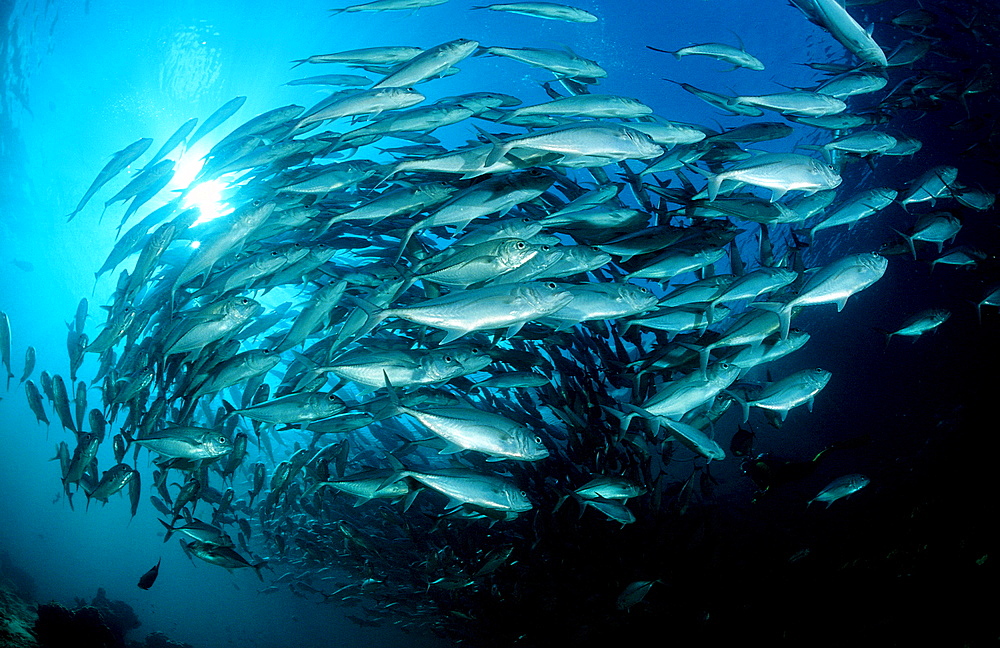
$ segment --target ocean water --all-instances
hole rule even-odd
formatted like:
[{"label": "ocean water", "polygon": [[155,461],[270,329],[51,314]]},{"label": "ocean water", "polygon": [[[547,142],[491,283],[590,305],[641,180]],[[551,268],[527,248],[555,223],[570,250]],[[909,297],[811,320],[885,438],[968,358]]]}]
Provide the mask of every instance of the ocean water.
[{"label": "ocean water", "polygon": [[[775,112],[754,118],[725,114],[670,81],[729,95],[753,95],[814,86],[825,77],[806,62],[852,65],[857,60],[795,7],[777,0],[580,1],[599,21],[579,25],[483,10],[461,0],[413,11],[331,14],[329,3],[225,2],[20,1],[0,3],[3,30],[0,107],[0,309],[10,318],[13,381],[0,395],[0,544],[6,572],[28,574],[36,602],[89,600],[99,588],[132,606],[143,623],[131,639],[156,630],[194,646],[312,646],[575,645],[637,641],[653,632],[659,641],[766,641],[783,645],[915,645],[931,636],[942,645],[988,645],[998,634],[978,589],[995,580],[991,464],[996,424],[997,313],[995,307],[974,308],[998,284],[996,211],[971,209],[949,196],[905,210],[897,203],[851,229],[825,230],[806,248],[788,225],[770,228],[774,258],[817,268],[848,254],[882,250],[890,261],[884,278],[851,298],[841,313],[831,304],[805,308],[793,324],[812,336],[805,347],[752,376],[766,382],[812,366],[833,373],[811,410],[798,406],[778,428],[754,408],[749,421],[756,435],[750,458],[731,456],[730,441],[743,419],[735,405],[711,429],[728,457],[708,464],[678,444],[655,471],[622,462],[632,478],[654,474],[646,495],[629,501],[637,521],[620,525],[570,498],[555,511],[555,503],[593,475],[612,472],[623,443],[613,425],[585,434],[546,414],[546,445],[575,449],[513,472],[536,506],[515,520],[434,520],[444,503],[431,493],[405,514],[399,503],[373,501],[355,509],[342,497],[336,512],[375,543],[373,555],[303,557],[300,540],[315,518],[310,508],[279,509],[290,550],[262,536],[258,512],[243,514],[255,527],[250,549],[269,563],[260,582],[250,568],[230,571],[186,557],[175,539],[166,544],[152,504],[152,453],[125,454],[143,477],[143,496],[134,519],[124,494],[87,507],[82,493],[67,502],[53,448],[60,440],[76,446],[46,399],[49,427],[37,424],[18,383],[27,346],[37,350],[37,369],[68,377],[67,327],[82,296],[91,303],[86,332],[95,339],[121,267],[94,279],[114,243],[122,205],[102,206],[125,182],[126,173],[107,184],[71,222],[65,220],[111,155],[143,136],[154,139],[151,148],[126,174],[134,174],[184,121],[207,116],[235,95],[248,97],[240,111],[179,158],[175,182],[137,213],[142,217],[190,182],[208,148],[250,117],[287,103],[311,106],[326,95],[321,86],[284,86],[291,79],[326,73],[366,73],[336,65],[292,64],[311,55],[382,45],[430,46],[461,37],[489,46],[571,49],[608,70],[592,91],[638,98],[665,119],[719,131],[757,121],[787,121]],[[986,3],[924,2],[937,23],[908,29],[890,23],[912,4],[893,0],[850,10],[888,53],[909,38],[930,42],[930,52],[913,64],[890,68],[885,90],[849,101],[852,112],[886,116],[876,129],[917,138],[924,146],[912,157],[879,156],[847,165],[837,196],[883,185],[900,190],[935,165],[955,166],[961,186],[998,191],[995,78],[998,29]],[[552,74],[502,57],[473,56],[460,63],[461,72],[417,86],[430,100],[471,91],[503,92],[530,104],[544,102]],[[973,267],[931,266],[937,246],[919,243],[914,261],[894,230],[909,232],[919,213],[951,210],[963,224],[953,244],[981,249],[985,257]],[[708,41],[740,45],[766,63],[763,71],[738,69],[712,58],[654,52]],[[382,462],[393,431],[419,438],[426,430],[387,424],[388,433],[364,432],[353,443],[356,470]],[[883,335],[927,307],[952,313],[941,328],[914,340]],[[806,503],[833,479],[852,472],[867,475],[870,485],[829,507]],[[755,152],[792,152],[795,146],[829,142],[829,132],[797,125],[791,137],[744,145]],[[326,565],[331,580],[310,582],[327,593],[352,582],[358,597],[331,601],[288,585]],[[245,466],[261,460],[271,469],[308,438],[276,435],[272,457],[252,444]],[[452,149],[478,134],[470,124],[505,133],[487,121],[469,120],[434,133]],[[743,221],[735,245],[750,268],[759,265],[757,224]],[[550,377],[561,392],[577,389],[572,367],[589,376],[587,362],[571,355]],[[459,588],[489,552],[511,549],[503,567]],[[618,596],[636,581],[656,581],[643,600],[621,611]],[[159,579],[147,592],[135,587],[140,576],[162,558]],[[318,532],[328,549],[350,545],[329,523]],[[102,472],[114,463],[109,438],[98,454]],[[605,328],[588,323],[597,344],[610,345]],[[99,364],[88,356],[78,377],[88,381]],[[250,475],[241,470],[234,485],[243,499]],[[100,385],[90,385],[90,407],[100,407]],[[499,393],[496,399],[516,410],[517,398]],[[671,189],[683,186],[672,172],[663,174]],[[793,469],[832,447],[819,461]]]}]

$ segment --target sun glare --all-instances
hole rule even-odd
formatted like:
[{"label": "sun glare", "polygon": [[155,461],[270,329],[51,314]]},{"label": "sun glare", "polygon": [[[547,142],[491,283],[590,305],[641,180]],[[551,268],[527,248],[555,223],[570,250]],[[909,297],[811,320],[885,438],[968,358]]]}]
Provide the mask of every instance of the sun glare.
[{"label": "sun glare", "polygon": [[225,181],[213,180],[191,185],[203,165],[203,159],[192,155],[181,157],[174,180],[180,189],[189,187],[184,196],[182,203],[182,209],[188,209],[196,206],[200,212],[200,216],[192,225],[196,225],[213,220],[231,211],[230,206],[223,201],[223,190],[228,186]]}]

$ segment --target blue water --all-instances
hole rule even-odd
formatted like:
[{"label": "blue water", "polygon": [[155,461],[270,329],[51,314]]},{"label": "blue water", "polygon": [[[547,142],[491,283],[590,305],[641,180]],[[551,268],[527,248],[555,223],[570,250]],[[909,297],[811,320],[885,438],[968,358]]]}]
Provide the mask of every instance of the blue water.
[{"label": "blue water", "polygon": [[[317,74],[350,72],[337,66],[290,65],[309,55],[379,45],[429,46],[464,36],[488,45],[573,49],[609,71],[595,91],[638,98],[667,119],[718,128],[738,126],[749,119],[722,114],[663,78],[727,94],[760,94],[813,85],[823,77],[802,62],[850,62],[842,46],[781,0],[641,1],[581,0],[575,4],[600,16],[599,23],[575,25],[471,9],[475,2],[460,0],[414,12],[329,14],[329,2],[198,1],[139,3],[105,0],[70,2],[24,0],[0,5],[6,25],[0,121],[0,308],[12,319],[14,382],[0,396],[0,548],[35,581],[37,601],[89,599],[99,587],[133,607],[143,624],[136,637],[158,630],[195,646],[450,646],[427,633],[403,634],[388,621],[378,628],[360,627],[344,617],[356,611],[295,597],[285,587],[267,595],[250,569],[233,573],[187,559],[174,543],[167,544],[146,495],[134,520],[123,497],[84,512],[82,494],[71,510],[61,493],[58,462],[50,462],[56,442],[68,438],[49,409],[50,430],[36,424],[17,383],[27,345],[38,350],[37,372],[68,374],[66,331],[80,297],[90,297],[92,339],[100,322],[94,315],[114,287],[116,272],[93,281],[113,242],[120,204],[99,221],[102,203],[122,184],[120,178],[104,189],[73,222],[65,220],[109,156],[140,137],[153,137],[152,152],[189,117],[204,118],[235,95],[248,97],[241,112],[184,156],[193,161],[236,125],[273,107],[293,103],[310,106],[325,95],[318,86],[282,86],[287,80]],[[851,559],[885,562],[907,534],[885,531],[870,553],[863,551],[866,520],[906,518],[899,512],[931,501],[942,483],[948,496],[978,499],[958,461],[976,467],[984,453],[957,422],[995,393],[996,334],[997,318],[989,312],[981,328],[972,307],[997,280],[995,256],[974,270],[944,267],[933,272],[904,256],[893,256],[885,280],[851,299],[843,314],[830,305],[807,310],[795,323],[814,336],[806,348],[770,367],[776,377],[804,367],[823,366],[835,376],[810,413],[795,409],[782,429],[759,432],[755,452],[805,460],[830,443],[863,435],[869,438],[860,449],[835,455],[808,479],[752,505],[753,486],[735,457],[711,468],[720,485],[698,505],[713,511],[678,547],[665,536],[644,539],[625,529],[614,552],[662,543],[672,561],[703,560],[715,580],[687,596],[669,583],[633,614],[648,628],[658,611],[677,610],[684,628],[709,617],[710,597],[719,595],[718,608],[738,609],[740,596],[755,599],[769,566],[807,548],[824,557],[816,573],[832,582]],[[859,162],[845,176],[845,183],[899,187],[935,164],[956,165],[963,183],[997,190],[996,144],[987,137],[996,99],[970,95],[973,123],[954,101],[937,110],[902,112],[887,127],[925,141],[918,156],[877,160],[872,171]],[[506,92],[533,104],[547,99],[539,84],[551,75],[504,58],[484,56],[464,60],[460,74],[427,85],[434,98],[476,90]],[[914,218],[895,206],[854,230],[825,232],[805,257],[811,266],[895,240],[891,227],[906,229]],[[985,42],[998,33],[986,23],[982,46],[962,32],[948,35],[926,64],[966,79],[986,60]],[[671,49],[698,42],[740,42],[766,64],[766,71],[730,70],[725,63],[693,56],[681,60],[645,49],[647,45]],[[939,334],[913,342],[895,338],[888,347],[875,328],[892,329],[915,311],[934,306],[955,313]],[[861,471],[874,479],[869,490],[823,514],[804,505],[830,478]],[[887,51],[907,35],[882,21],[909,7],[907,2],[852,9]],[[957,242],[996,252],[995,212],[962,212],[967,225]],[[752,530],[754,551],[774,539],[767,558],[734,554],[733,529]],[[986,573],[969,566],[983,553],[975,542],[961,546],[959,576],[974,582]],[[757,150],[788,151],[793,139],[813,143],[816,132],[799,126],[792,138],[751,146]],[[614,618],[614,592],[645,575],[636,571],[610,576],[608,616]],[[137,578],[162,557],[160,579],[150,591],[136,589]],[[941,550],[958,545],[964,521],[955,519],[956,535],[928,543]],[[678,583],[698,582],[696,564],[674,573]],[[924,68],[893,71],[889,87]],[[457,143],[476,134],[464,124],[453,135]],[[553,588],[555,596],[588,598],[587,593]],[[741,236],[740,247],[753,256],[752,233]],[[730,412],[724,440],[727,444],[739,416]],[[786,232],[773,234],[780,254],[789,240]],[[80,375],[93,375],[97,360],[88,358]],[[101,467],[111,466],[111,449],[101,449]],[[552,617],[550,631],[557,636],[565,619]],[[865,603],[878,582],[866,582]],[[995,422],[981,434],[994,436]],[[282,575],[265,571],[266,582]]]}]

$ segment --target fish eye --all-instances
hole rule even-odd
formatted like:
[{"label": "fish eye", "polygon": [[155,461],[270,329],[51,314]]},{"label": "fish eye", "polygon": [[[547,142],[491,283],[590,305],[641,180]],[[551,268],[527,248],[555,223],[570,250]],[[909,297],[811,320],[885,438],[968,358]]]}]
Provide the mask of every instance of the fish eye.
[{"label": "fish eye", "polygon": [[553,282],[548,282],[544,285],[548,288],[551,289],[556,289],[557,285]]},{"label": "fish eye", "polygon": [[249,299],[244,297],[244,298],[241,299],[241,304],[245,304],[244,305],[249,303]]},{"label": "fish eye", "polygon": [[824,373],[824,370],[821,368],[817,368],[813,370],[816,374],[820,374]]},{"label": "fish eye", "polygon": [[254,207],[258,207],[262,204],[262,200],[260,198],[256,198],[251,201],[252,206]]},{"label": "fish eye", "polygon": [[526,218],[522,218],[521,221],[524,224],[529,224],[532,222],[530,218],[524,217]]},{"label": "fish eye", "polygon": [[721,369],[726,370],[730,368],[730,364],[725,362],[724,362],[720,364]]},{"label": "fish eye", "polygon": [[279,255],[279,252],[276,250],[272,250],[270,254],[272,255],[270,256],[275,256],[275,257]]},{"label": "fish eye", "polygon": [[455,360],[451,357],[453,356],[446,356],[445,355],[444,360],[446,363],[451,363]]},{"label": "fish eye", "polygon": [[542,440],[540,436],[535,436],[535,441],[537,444],[541,444],[542,442]]},{"label": "fish eye", "polygon": [[524,242],[522,241],[523,242],[518,242],[516,245],[517,249],[521,250],[525,249],[526,246]]},{"label": "fish eye", "polygon": [[543,245],[542,244],[541,249],[544,252],[548,252],[552,250],[551,246],[547,245]]},{"label": "fish eye", "polygon": [[331,393],[327,395],[328,400],[332,402],[338,400],[337,396],[332,393]]},{"label": "fish eye", "polygon": [[226,437],[220,435],[218,438],[218,442],[222,444],[224,444],[228,441]]},{"label": "fish eye", "polygon": [[519,493],[521,496],[527,498],[527,494],[524,490],[520,490]]}]

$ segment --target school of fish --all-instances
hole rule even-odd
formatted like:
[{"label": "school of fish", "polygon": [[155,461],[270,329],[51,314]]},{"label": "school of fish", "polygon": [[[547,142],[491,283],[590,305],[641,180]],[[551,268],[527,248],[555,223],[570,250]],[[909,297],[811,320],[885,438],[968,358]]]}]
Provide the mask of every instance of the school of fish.
[{"label": "school of fish", "polygon": [[[746,422],[779,426],[843,377],[811,365],[771,378],[768,364],[808,345],[810,334],[793,326],[802,309],[850,310],[851,297],[880,281],[897,253],[945,265],[975,265],[986,253],[955,242],[968,215],[993,209],[993,191],[964,184],[956,166],[935,166],[890,188],[855,181],[885,157],[919,155],[921,143],[890,127],[893,115],[938,102],[972,102],[988,88],[989,70],[959,83],[920,72],[923,31],[936,20],[963,21],[963,16],[926,7],[898,17],[890,27],[910,36],[889,52],[837,0],[793,0],[796,6],[843,47],[842,62],[806,61],[829,76],[815,87],[732,97],[681,82],[680,86],[742,124],[725,130],[674,122],[653,109],[656,97],[624,97],[595,91],[607,74],[599,63],[569,50],[501,46],[460,38],[422,48],[393,45],[309,55],[295,63],[333,72],[289,82],[330,88],[328,96],[313,106],[284,105],[246,120],[215,142],[190,188],[167,190],[181,155],[231,121],[246,100],[238,96],[200,123],[192,117],[143,164],[153,141],[144,137],[114,154],[67,217],[99,220],[92,201],[121,185],[102,209],[129,202],[117,225],[120,237],[95,274],[118,273],[117,287],[96,310],[83,298],[68,329],[69,372],[35,374],[34,349],[29,347],[20,382],[37,421],[71,433],[55,449],[65,496],[115,506],[122,491],[134,514],[150,507],[188,555],[228,569],[246,568],[302,596],[364,610],[351,618],[364,626],[384,622],[466,638],[496,600],[532,598],[532,561],[585,517],[619,530],[645,516],[679,515],[712,485],[708,466],[748,456]],[[471,85],[467,94],[440,97],[435,78],[471,76],[481,55],[532,68],[550,99],[536,103]],[[899,205],[911,214],[912,226],[884,250],[854,249],[809,267],[832,228],[851,228]],[[682,75],[686,56],[710,57],[726,67],[762,72],[768,64],[735,45],[650,43],[671,75]],[[562,21],[584,30],[600,16],[564,4],[527,2],[474,7],[498,14]],[[947,324],[951,312],[931,303],[885,334],[916,338]],[[199,184],[222,182],[229,211],[208,223],[185,199]],[[619,588],[606,613],[634,608],[659,581],[655,573]],[[866,476],[848,473],[808,500],[832,503],[869,485]],[[411,10],[443,4],[446,0],[377,0],[332,12]],[[18,319],[0,312],[0,351],[11,389],[11,333]],[[98,452],[111,445],[115,463],[98,468]],[[994,288],[976,308],[1000,305]],[[677,457],[695,459],[694,468],[670,466]],[[152,587],[160,563],[138,585]],[[761,153],[754,144],[786,142]]]}]

